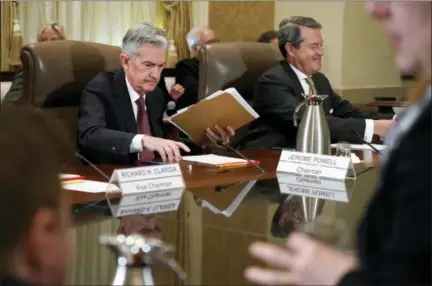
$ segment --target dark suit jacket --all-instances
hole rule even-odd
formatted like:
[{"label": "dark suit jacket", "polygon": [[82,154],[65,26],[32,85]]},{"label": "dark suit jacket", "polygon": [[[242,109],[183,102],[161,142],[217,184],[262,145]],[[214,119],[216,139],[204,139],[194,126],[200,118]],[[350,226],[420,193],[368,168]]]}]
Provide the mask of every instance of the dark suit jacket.
[{"label": "dark suit jacket", "polygon": [[[294,127],[293,118],[294,110],[304,99],[301,95],[304,91],[298,78],[286,60],[282,60],[280,64],[270,69],[261,76],[258,81],[252,106],[261,117],[251,124],[248,132],[241,142],[242,147],[249,148],[295,147],[297,128]],[[345,141],[353,143],[363,143],[352,130],[355,129],[359,135],[363,135],[365,130],[365,119],[391,119],[393,115],[374,113],[367,113],[361,112],[353,106],[346,100],[341,99],[333,90],[327,78],[322,73],[316,72],[312,77],[319,94],[329,96],[323,102],[323,108],[325,112],[331,135],[332,142]],[[329,112],[333,110],[332,114]]]},{"label": "dark suit jacket", "polygon": [[9,90],[6,94],[3,100],[2,104],[16,104],[23,96],[23,78],[24,70],[21,68],[15,72],[15,74]]},{"label": "dark suit jacket", "polygon": [[[357,270],[348,274],[340,281],[340,285],[431,285],[431,190],[431,164],[432,128],[431,124],[432,104],[430,93],[428,100],[416,121],[401,135],[397,143],[384,160],[377,189],[359,228],[358,237],[358,251],[360,266]],[[389,137],[389,145],[397,140]]]},{"label": "dark suit jacket", "polygon": [[0,285],[3,286],[17,286],[34,285],[26,281],[20,278],[14,276],[6,275],[0,275]]},{"label": "dark suit jacket", "polygon": [[[137,131],[137,127],[123,69],[101,73],[91,80],[88,84],[82,95],[78,117],[78,149],[80,153],[96,164],[124,164],[129,165],[135,162],[137,158],[137,153],[130,154],[129,149],[131,142]],[[166,106],[163,94],[157,87],[153,92],[146,94],[146,104],[152,136],[159,137],[166,137],[163,128],[163,116]],[[188,140],[184,140],[192,150],[193,154],[201,151],[200,147]]]},{"label": "dark suit jacket", "polygon": [[199,71],[199,61],[195,57],[190,59],[186,59],[179,61],[176,65],[177,83],[181,85],[185,88],[185,92],[182,97],[180,97],[176,104],[176,109],[181,109],[188,106],[195,104],[198,100],[198,93]]}]

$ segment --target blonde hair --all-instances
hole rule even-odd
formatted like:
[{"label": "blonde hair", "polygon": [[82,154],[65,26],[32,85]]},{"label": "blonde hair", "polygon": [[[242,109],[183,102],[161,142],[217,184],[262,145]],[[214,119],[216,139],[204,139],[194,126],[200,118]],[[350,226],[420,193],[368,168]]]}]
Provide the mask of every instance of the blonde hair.
[{"label": "blonde hair", "polygon": [[40,30],[38,34],[37,39],[38,42],[42,42],[44,33],[50,30],[54,31],[59,37],[61,41],[66,39],[66,35],[63,26],[57,22],[53,22],[51,23],[46,25]]}]

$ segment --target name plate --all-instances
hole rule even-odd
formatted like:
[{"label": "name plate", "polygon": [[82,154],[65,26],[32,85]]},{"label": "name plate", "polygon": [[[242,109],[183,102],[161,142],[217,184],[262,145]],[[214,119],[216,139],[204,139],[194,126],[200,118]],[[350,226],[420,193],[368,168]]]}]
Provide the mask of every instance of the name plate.
[{"label": "name plate", "polygon": [[121,191],[125,195],[147,192],[154,192],[163,190],[180,189],[185,188],[185,184],[179,163],[166,165],[148,166],[123,169],[117,169],[113,172],[110,183],[117,183]]},{"label": "name plate", "polygon": [[277,177],[281,193],[284,193],[314,198],[338,201],[345,202],[349,202],[349,191],[347,188],[345,181],[339,181],[331,180],[320,178],[306,177],[298,175],[292,174],[282,173],[278,173]]},{"label": "name plate", "polygon": [[315,177],[320,177],[340,180],[344,180],[346,178],[351,165],[351,158],[345,157],[339,157],[326,155],[322,155],[283,150],[277,168],[277,172],[283,172]]},{"label": "name plate", "polygon": [[180,189],[166,190],[154,192],[143,193],[132,195],[127,195],[123,196],[118,205],[114,207],[114,213],[116,217],[131,215],[138,215],[136,214],[144,215],[164,212],[168,212],[177,210],[180,204],[182,196],[184,189],[182,188]]}]

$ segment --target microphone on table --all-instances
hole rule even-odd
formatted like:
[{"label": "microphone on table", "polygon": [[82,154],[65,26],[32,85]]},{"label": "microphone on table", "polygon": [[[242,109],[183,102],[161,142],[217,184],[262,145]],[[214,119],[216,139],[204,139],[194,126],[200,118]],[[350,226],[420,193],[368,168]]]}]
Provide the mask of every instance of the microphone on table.
[{"label": "microphone on table", "polygon": [[354,129],[350,130],[365,144],[369,146],[371,148],[376,152],[381,155],[381,153],[377,148],[373,146],[374,145],[370,143],[365,140],[364,139],[363,137],[359,135],[357,131]]},{"label": "microphone on table", "polygon": [[217,144],[222,146],[228,148],[229,150],[234,152],[245,160],[250,164],[252,165],[258,170],[262,173],[265,173],[265,170],[259,166],[256,162],[248,158],[240,152],[234,148],[233,148],[227,143],[220,140],[216,141]]},{"label": "microphone on table", "polygon": [[[96,171],[106,179],[109,181],[110,180],[110,176],[109,176],[94,164],[91,162],[86,158],[84,156],[77,152],[75,152],[75,156],[88,164],[92,169]],[[101,202],[105,201],[105,199],[101,200],[98,200],[92,203],[86,204],[78,209],[75,209],[74,212],[77,213],[84,209],[85,209],[89,207],[94,206],[100,203]]]}]

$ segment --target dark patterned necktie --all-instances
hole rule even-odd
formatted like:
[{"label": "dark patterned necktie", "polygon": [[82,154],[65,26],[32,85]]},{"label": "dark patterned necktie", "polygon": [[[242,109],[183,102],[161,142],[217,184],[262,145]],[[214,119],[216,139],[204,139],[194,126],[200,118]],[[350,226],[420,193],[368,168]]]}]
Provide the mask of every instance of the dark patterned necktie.
[{"label": "dark patterned necktie", "polygon": [[307,82],[310,88],[309,96],[310,95],[317,95],[317,91],[314,83],[311,77],[312,76],[310,76],[306,78],[306,82]]},{"label": "dark patterned necktie", "polygon": [[[137,120],[137,128],[138,134],[143,134],[151,136],[151,133],[149,121],[145,106],[145,101],[142,95],[136,101],[137,107],[138,105]],[[143,162],[146,162],[154,160],[154,152],[146,150],[144,150],[144,151],[140,153],[139,160]]]}]

